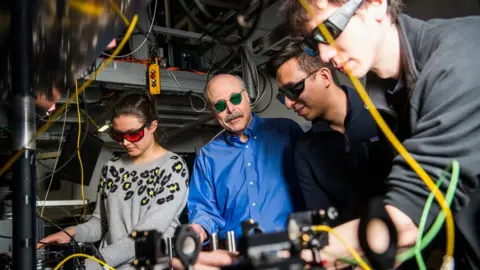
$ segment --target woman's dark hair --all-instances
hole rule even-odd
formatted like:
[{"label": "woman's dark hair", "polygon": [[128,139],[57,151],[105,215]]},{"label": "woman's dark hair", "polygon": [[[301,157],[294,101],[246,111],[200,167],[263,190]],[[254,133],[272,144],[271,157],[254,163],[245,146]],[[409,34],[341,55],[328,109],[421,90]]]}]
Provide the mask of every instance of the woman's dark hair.
[{"label": "woman's dark hair", "polygon": [[[154,121],[152,120],[157,120],[157,112],[155,103],[151,96],[147,93],[131,93],[121,98],[115,105],[112,111],[111,118],[111,123],[116,118],[123,115],[129,115],[134,116],[144,123],[148,123]],[[157,134],[155,132],[155,140],[158,142]]]}]

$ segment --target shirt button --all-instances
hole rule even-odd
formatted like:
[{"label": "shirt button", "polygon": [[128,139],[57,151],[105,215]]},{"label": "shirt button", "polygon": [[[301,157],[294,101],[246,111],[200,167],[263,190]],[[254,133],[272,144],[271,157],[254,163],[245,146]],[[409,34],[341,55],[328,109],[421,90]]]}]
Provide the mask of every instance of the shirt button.
[{"label": "shirt button", "polygon": [[252,182],[251,180],[250,185],[253,185],[253,181]]},{"label": "shirt button", "polygon": [[257,206],[256,205],[255,201],[254,203],[252,203],[253,206]]},{"label": "shirt button", "polygon": [[254,139],[257,139],[256,135],[255,137],[254,135]]},{"label": "shirt button", "polygon": [[246,164],[249,166],[251,166],[251,163]]},{"label": "shirt button", "polygon": [[248,144],[246,147],[247,148],[249,148]]}]

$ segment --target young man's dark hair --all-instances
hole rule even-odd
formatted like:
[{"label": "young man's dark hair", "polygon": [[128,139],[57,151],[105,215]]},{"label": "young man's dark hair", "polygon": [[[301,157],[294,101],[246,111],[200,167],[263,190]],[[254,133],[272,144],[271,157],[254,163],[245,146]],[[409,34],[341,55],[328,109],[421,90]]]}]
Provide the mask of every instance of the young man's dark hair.
[{"label": "young man's dark hair", "polygon": [[294,40],[287,43],[278,51],[272,55],[267,65],[267,70],[272,77],[276,77],[276,73],[279,67],[289,60],[295,58],[298,60],[299,66],[302,70],[310,74],[324,67],[333,68],[330,64],[322,62],[318,57],[311,56],[305,53],[302,48],[302,40]]}]

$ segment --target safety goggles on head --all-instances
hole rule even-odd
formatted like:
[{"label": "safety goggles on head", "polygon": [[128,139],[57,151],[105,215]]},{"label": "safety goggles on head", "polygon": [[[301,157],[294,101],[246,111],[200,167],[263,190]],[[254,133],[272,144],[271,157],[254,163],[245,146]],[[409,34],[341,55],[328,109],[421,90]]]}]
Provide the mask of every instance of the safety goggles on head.
[{"label": "safety goggles on head", "polygon": [[114,140],[118,142],[122,142],[125,140],[130,141],[128,142],[134,143],[139,141],[143,138],[145,134],[145,130],[144,130],[150,123],[151,122],[147,122],[140,128],[136,130],[125,132],[119,132],[112,129],[109,133],[110,137]]},{"label": "safety goggles on head", "polygon": [[[331,35],[335,39],[340,35],[345,28],[349,21],[353,16],[356,11],[360,6],[364,0],[350,0],[335,12],[325,21],[323,23]],[[318,53],[318,48],[317,44],[321,43],[324,44],[328,44],[327,39],[316,26],[310,36],[305,37],[303,41],[302,48],[305,52],[311,56],[316,56]]]},{"label": "safety goggles on head", "polygon": [[[242,90],[242,91],[235,93],[234,93],[230,96],[229,100],[233,105],[237,105],[241,103],[242,101],[242,92],[246,90]],[[214,104],[214,108],[217,113],[220,113],[224,111],[227,107],[227,101],[222,99],[223,100],[219,100]]]},{"label": "safety goggles on head", "polygon": [[314,74],[317,72],[313,72],[303,79],[296,83],[292,85],[287,84],[282,87],[283,88],[278,88],[278,90],[277,99],[283,104],[285,104],[285,96],[286,96],[290,99],[296,99],[301,95],[304,90],[305,86],[305,81]]}]

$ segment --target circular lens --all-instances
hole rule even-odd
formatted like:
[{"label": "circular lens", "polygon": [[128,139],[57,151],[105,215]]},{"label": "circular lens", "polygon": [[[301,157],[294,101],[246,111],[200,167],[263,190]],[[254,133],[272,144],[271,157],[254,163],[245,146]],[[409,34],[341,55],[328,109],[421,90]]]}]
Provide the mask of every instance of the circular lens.
[{"label": "circular lens", "polygon": [[230,102],[235,105],[237,105],[241,103],[242,99],[242,95],[239,93],[234,93],[230,98]]},{"label": "circular lens", "polygon": [[225,100],[221,100],[216,103],[215,103],[214,107],[217,112],[221,112],[225,110],[226,108],[226,104]]}]

